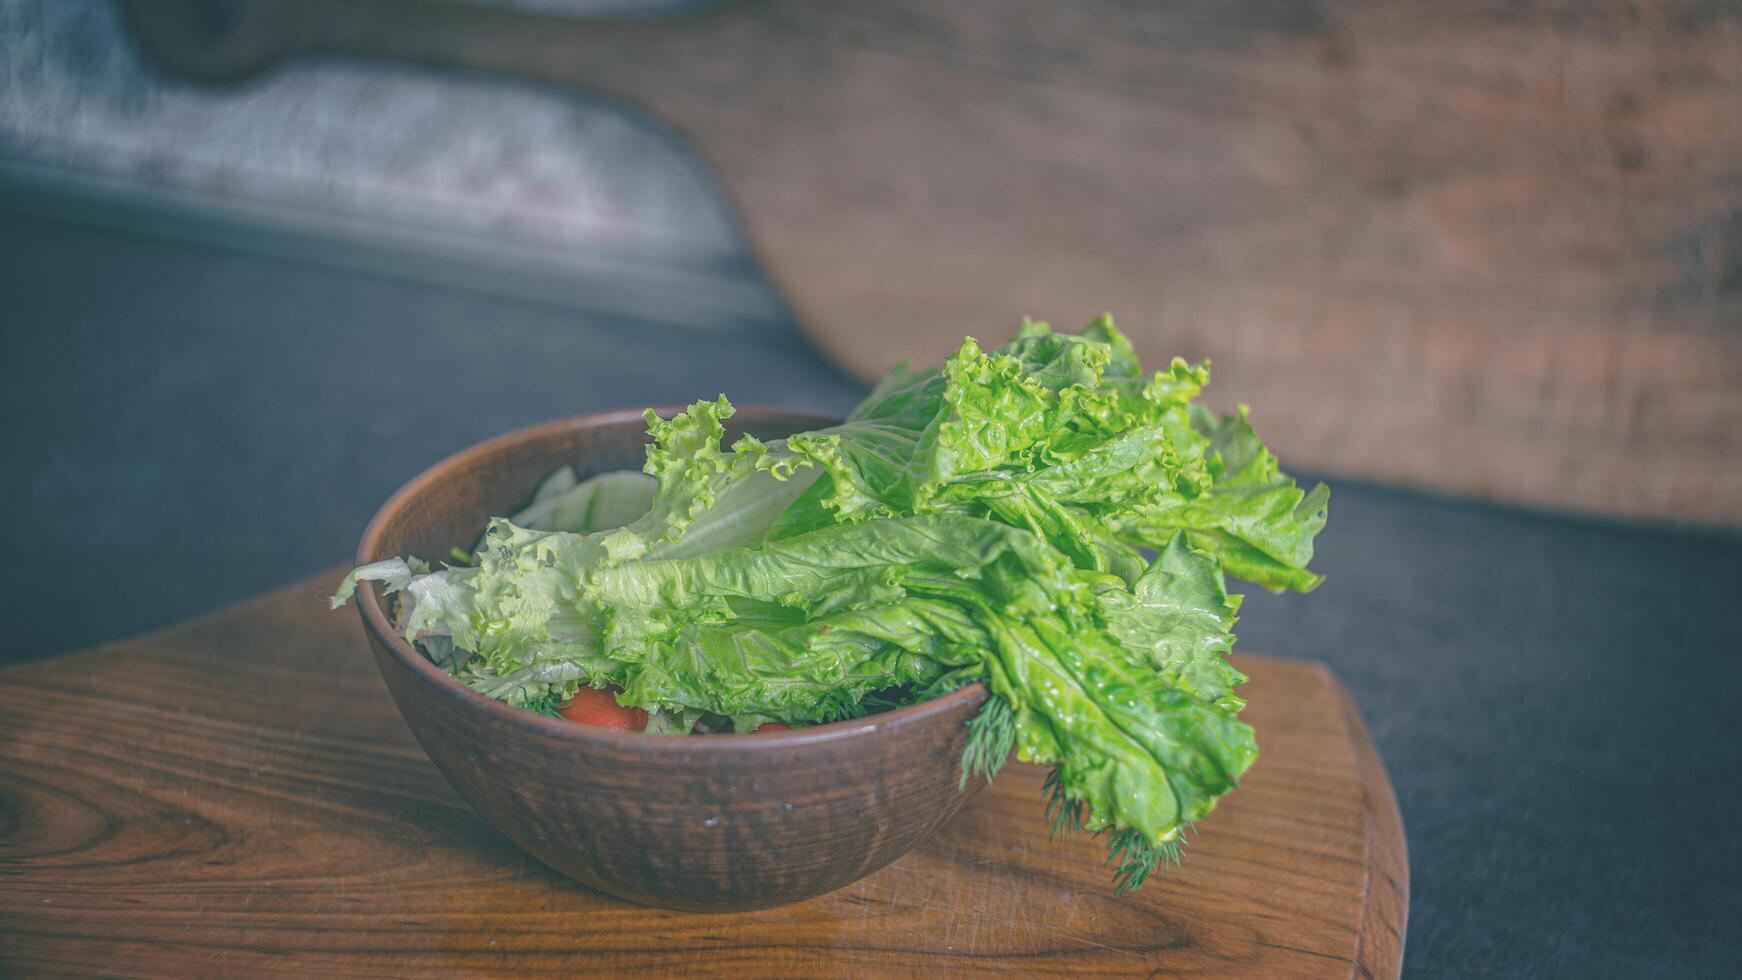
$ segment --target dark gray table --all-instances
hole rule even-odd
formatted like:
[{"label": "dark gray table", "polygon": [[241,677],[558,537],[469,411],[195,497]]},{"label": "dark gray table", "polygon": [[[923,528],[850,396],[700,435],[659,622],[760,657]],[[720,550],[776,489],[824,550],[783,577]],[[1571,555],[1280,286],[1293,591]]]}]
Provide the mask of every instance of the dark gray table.
[{"label": "dark gray table", "polygon": [[[728,394],[736,400],[841,412],[863,392],[787,331],[719,331],[598,316],[291,261],[253,257],[0,212],[0,506],[7,514],[0,579],[10,658],[45,655],[159,626],[270,588],[346,557],[371,510],[402,480],[453,449],[525,423],[597,409]],[[1353,693],[1389,766],[1408,830],[1414,886],[1405,973],[1416,976],[1720,976],[1742,969],[1742,788],[1739,784],[1742,543],[1735,535],[1632,527],[1450,501],[1338,482],[1319,564],[1330,580],[1313,596],[1250,597],[1240,634],[1249,649],[1330,661]]]}]

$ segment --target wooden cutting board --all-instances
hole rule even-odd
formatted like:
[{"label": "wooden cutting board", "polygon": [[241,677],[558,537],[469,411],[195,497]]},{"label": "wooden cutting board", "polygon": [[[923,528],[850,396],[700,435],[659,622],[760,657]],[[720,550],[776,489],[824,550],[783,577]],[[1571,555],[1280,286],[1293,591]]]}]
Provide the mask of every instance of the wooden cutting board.
[{"label": "wooden cutting board", "polygon": [[1240,655],[1263,755],[1240,787],[1201,825],[1183,866],[1124,899],[1111,896],[1098,841],[1047,844],[1039,770],[1013,765],[934,839],[886,869],[831,895],[784,908],[713,916],[642,908],[588,891],[536,863],[491,829],[446,785],[400,720],[375,670],[354,613],[326,610],[336,572],[301,583],[203,619],[106,647],[0,670],[0,974],[402,975],[458,972],[886,976],[993,971],[1033,975],[1392,977],[1399,973],[1409,893],[1405,842],[1391,787],[1358,716],[1336,679],[1319,664]]},{"label": "wooden cutting board", "polygon": [[1069,327],[1111,310],[1153,366],[1176,354],[1217,362],[1209,398],[1225,410],[1243,400],[1276,453],[1289,465],[1544,504],[1690,520],[1742,522],[1742,62],[1742,7],[1691,0],[1636,2],[1345,2],[1054,0],[762,0],[668,20],[608,24],[508,10],[505,4],[385,0],[131,0],[134,22],[168,62],[205,77],[237,77],[292,52],[341,51],[500,71],[603,91],[649,110],[692,142],[717,171],[769,273],[820,346],[866,378],[904,357],[932,363],[967,334],[1000,343],[1025,313]]}]

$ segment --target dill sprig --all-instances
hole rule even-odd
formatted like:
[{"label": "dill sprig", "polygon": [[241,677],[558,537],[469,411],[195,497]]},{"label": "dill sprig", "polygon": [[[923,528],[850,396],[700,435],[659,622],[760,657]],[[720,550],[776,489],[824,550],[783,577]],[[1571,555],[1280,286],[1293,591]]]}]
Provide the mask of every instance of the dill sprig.
[{"label": "dill sprig", "polygon": [[824,723],[849,720],[864,717],[867,713],[867,708],[853,698],[852,693],[842,688],[823,692],[814,708],[816,721]]},{"label": "dill sprig", "polygon": [[[1174,839],[1158,845],[1151,844],[1137,831],[1127,828],[1114,829],[1108,839],[1108,851],[1104,867],[1112,867],[1115,896],[1122,896],[1140,888],[1157,869],[1178,868],[1187,842],[1183,832]],[[1050,826],[1049,841],[1073,839],[1076,833],[1085,831],[1085,803],[1068,796],[1057,768],[1048,773],[1044,788],[1047,794],[1046,813]],[[1188,823],[1184,828],[1196,830]]]},{"label": "dill sprig", "polygon": [[1048,796],[1045,812],[1050,825],[1049,842],[1057,840],[1062,837],[1067,840],[1073,839],[1078,832],[1086,832],[1084,826],[1085,806],[1083,801],[1069,798],[1056,768],[1049,772],[1043,788]]},{"label": "dill sprig", "polygon": [[530,698],[520,704],[520,706],[531,712],[559,718],[558,706],[562,699],[553,693],[546,693],[536,697]]},{"label": "dill sprig", "polygon": [[969,723],[969,732],[962,758],[959,788],[965,788],[970,779],[979,774],[990,783],[1005,764],[1014,746],[1016,737],[1016,723],[1014,713],[1005,698],[994,695]]},{"label": "dill sprig", "polygon": [[906,686],[897,686],[867,693],[859,702],[865,713],[879,713],[899,708],[914,703],[915,696],[912,690]]},{"label": "dill sprig", "polygon": [[1134,830],[1123,828],[1114,831],[1108,840],[1108,855],[1103,867],[1114,867],[1114,891],[1116,896],[1121,896],[1139,889],[1157,868],[1178,868],[1187,841],[1183,833],[1171,840],[1153,846]]}]

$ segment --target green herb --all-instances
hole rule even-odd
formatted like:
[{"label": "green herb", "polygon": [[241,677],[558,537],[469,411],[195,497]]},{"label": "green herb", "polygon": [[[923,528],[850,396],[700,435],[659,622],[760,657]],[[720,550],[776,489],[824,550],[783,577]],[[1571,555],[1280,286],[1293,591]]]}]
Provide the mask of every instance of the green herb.
[{"label": "green herb", "polygon": [[[1140,888],[1158,867],[1178,867],[1186,844],[1183,830],[1173,839],[1153,844],[1134,830],[1116,829],[1109,835],[1107,856],[1104,866],[1114,868],[1115,895],[1122,895]],[[1047,796],[1045,812],[1050,826],[1049,841],[1071,840],[1080,832],[1084,832],[1085,806],[1082,801],[1069,798],[1056,768],[1048,774],[1043,790]],[[1186,824],[1184,829],[1195,829],[1193,824]]]},{"label": "green herb", "polygon": [[867,714],[891,710],[911,704],[918,700],[913,691],[902,687],[896,687],[885,690],[867,693],[858,705]]},{"label": "green herb", "polygon": [[1141,887],[1157,868],[1179,866],[1186,841],[1183,835],[1158,843],[1152,843],[1134,830],[1120,828],[1109,835],[1107,858],[1103,865],[1114,869],[1114,890],[1116,895],[1124,895]]},{"label": "green herb", "polygon": [[970,779],[977,775],[991,782],[1003,767],[1015,745],[1016,735],[1016,720],[1008,702],[999,697],[991,697],[969,724],[969,732],[962,760],[959,786],[965,788]]},{"label": "green herb", "polygon": [[1225,570],[1268,588],[1310,590],[1320,579],[1307,569],[1329,491],[1300,489],[1258,440],[1244,413],[1222,418],[1194,403],[1210,372],[1180,360],[1149,376],[1108,318],[1071,336],[1028,322],[1007,345],[987,352],[970,338],[936,370],[895,369],[842,424],[765,443],[749,436],[722,446],[728,401],[700,401],[669,420],[650,414],[645,474],[552,475],[517,519],[492,521],[471,565],[430,572],[408,562],[386,561],[354,571],[335,602],[364,578],[406,593],[398,626],[478,691],[522,705],[583,685],[620,687],[619,702],[679,719],[717,716],[746,731],[769,719],[800,725],[853,717],[888,705],[892,690],[919,701],[979,679],[993,697],[970,724],[961,779],[994,778],[1008,755],[1050,767],[1048,814],[1056,836],[1106,832],[1116,891],[1126,892],[1179,859],[1183,833],[1236,784],[1258,751],[1234,688],[1246,679],[1226,661],[1240,599],[1225,592]]},{"label": "green herb", "polygon": [[525,709],[534,713],[555,717],[561,717],[558,708],[563,699],[554,693],[546,692],[517,702],[512,702]]},{"label": "green herb", "polygon": [[1083,832],[1084,809],[1082,801],[1069,798],[1057,769],[1049,771],[1042,789],[1047,796],[1045,811],[1050,828],[1048,841],[1072,840],[1078,832]]}]

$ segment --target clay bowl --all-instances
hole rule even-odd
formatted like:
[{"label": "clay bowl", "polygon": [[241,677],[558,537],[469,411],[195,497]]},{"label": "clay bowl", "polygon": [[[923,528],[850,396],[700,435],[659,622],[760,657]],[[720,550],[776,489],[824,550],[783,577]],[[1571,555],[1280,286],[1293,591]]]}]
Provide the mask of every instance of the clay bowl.
[{"label": "clay bowl", "polygon": [[[607,730],[528,713],[477,694],[428,661],[393,630],[378,586],[360,589],[358,607],[380,670],[407,724],[443,775],[494,827],[538,859],[585,885],[637,903],[688,910],[743,910],[794,902],[842,887],[886,865],[941,828],[980,786],[957,787],[967,723],[988,696],[978,684],[921,704],[861,719],[783,733],[679,737]],[[582,476],[642,464],[646,430],[640,412],[614,412],[553,422],[490,440],[441,462],[403,487],[375,515],[358,547],[357,563],[404,555],[440,556],[476,541],[489,517],[513,511],[526,501],[541,478],[566,462]],[[727,442],[744,432],[769,440],[829,422],[811,415],[752,407],[729,420]]]}]

